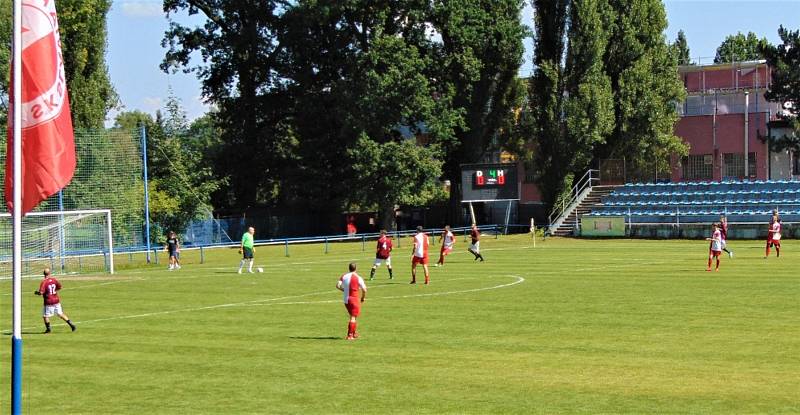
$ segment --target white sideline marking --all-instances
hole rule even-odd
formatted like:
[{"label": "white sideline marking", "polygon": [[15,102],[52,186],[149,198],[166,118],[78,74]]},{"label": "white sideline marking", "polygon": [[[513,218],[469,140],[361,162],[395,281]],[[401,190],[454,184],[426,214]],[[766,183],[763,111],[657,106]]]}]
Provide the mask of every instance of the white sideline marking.
[{"label": "white sideline marking", "polygon": [[[338,303],[342,302],[341,298],[333,300],[299,301],[277,302],[278,301],[324,294],[335,294],[340,295],[338,291],[326,290],[303,294],[264,299],[254,300],[235,303],[221,304],[199,307],[160,311],[155,312],[80,321],[75,323],[84,324],[97,323],[101,322],[149,317],[180,313],[184,313],[235,307],[252,306],[295,305]],[[520,284],[526,280],[522,277],[515,275],[504,275],[498,277],[515,278],[514,282],[487,287],[441,292],[378,297],[370,297],[370,300],[385,300],[441,296],[492,290],[504,288]],[[490,278],[495,278],[496,276],[453,279],[443,281],[449,281]],[[372,288],[387,287],[398,287],[402,285],[385,285],[378,285]],[[25,326],[24,330],[29,330],[34,328]],[[10,330],[3,330],[7,334]]]}]

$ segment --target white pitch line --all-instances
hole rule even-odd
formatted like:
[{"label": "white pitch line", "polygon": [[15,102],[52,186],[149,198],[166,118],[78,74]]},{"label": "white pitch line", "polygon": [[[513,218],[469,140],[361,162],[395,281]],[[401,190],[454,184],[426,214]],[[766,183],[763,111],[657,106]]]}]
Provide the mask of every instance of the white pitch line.
[{"label": "white pitch line", "polygon": [[[293,305],[337,303],[341,302],[341,299],[331,300],[274,302],[293,298],[299,298],[317,295],[326,294],[330,295],[332,290],[321,291],[291,296],[286,296],[267,299],[256,300],[234,303],[221,304],[199,307],[160,311],[154,312],[81,321],[75,323],[84,324],[97,323],[102,322],[158,316],[180,313],[186,313],[225,308],[251,306]],[[442,296],[499,289],[516,285],[526,281],[523,277],[515,275],[499,276],[504,277],[515,278],[514,282],[487,287],[432,293],[425,293],[396,296],[388,296],[373,298],[370,299],[384,300],[414,298],[423,297]],[[386,284],[373,287],[394,287],[398,285],[390,285]],[[471,279],[480,279],[478,278],[463,278],[445,281]],[[25,330],[30,330],[32,327],[26,327]],[[3,332],[8,333],[8,329]]]}]

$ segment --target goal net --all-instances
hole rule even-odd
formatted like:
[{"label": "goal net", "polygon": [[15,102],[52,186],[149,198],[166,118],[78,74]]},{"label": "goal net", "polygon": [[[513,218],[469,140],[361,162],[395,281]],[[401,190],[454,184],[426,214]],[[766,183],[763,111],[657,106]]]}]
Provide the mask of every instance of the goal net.
[{"label": "goal net", "polygon": [[[54,274],[104,272],[114,273],[113,252],[113,241],[111,227],[111,210],[90,210],[43,212],[31,212],[22,218],[22,275],[40,275],[42,269],[49,267]],[[0,217],[0,274],[9,276],[12,272],[12,216],[4,212]]]}]

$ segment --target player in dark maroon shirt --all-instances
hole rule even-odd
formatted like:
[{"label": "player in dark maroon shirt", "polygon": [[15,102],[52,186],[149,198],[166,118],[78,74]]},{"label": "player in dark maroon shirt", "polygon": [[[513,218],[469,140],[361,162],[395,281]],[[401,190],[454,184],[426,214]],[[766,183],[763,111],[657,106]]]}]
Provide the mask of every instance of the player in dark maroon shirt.
[{"label": "player in dark maroon shirt", "polygon": [[68,316],[63,313],[58,292],[62,287],[59,281],[51,276],[51,272],[49,268],[43,269],[43,279],[40,284],[39,289],[34,292],[35,295],[42,295],[44,301],[43,318],[46,328],[45,333],[51,333],[50,319],[53,315],[57,315],[69,325],[72,331],[76,330],[75,324],[71,322]]},{"label": "player in dark maroon shirt", "polygon": [[722,247],[723,251],[727,252],[730,258],[734,257],[733,256],[733,251],[728,249],[727,248],[727,238],[728,224],[726,215],[721,215],[720,220],[720,229],[722,240]]},{"label": "player in dark maroon shirt", "polygon": [[481,236],[480,232],[475,224],[472,225],[470,236],[471,238],[471,245],[467,250],[475,256],[475,260],[480,259],[483,263],[484,259],[480,252],[480,236]]},{"label": "player in dark maroon shirt", "polygon": [[393,279],[391,260],[391,252],[393,247],[391,238],[386,235],[387,231],[385,230],[381,230],[379,240],[378,238],[376,249],[376,258],[370,273],[370,280],[373,280],[376,270],[384,260],[386,263],[389,274],[389,278]]}]

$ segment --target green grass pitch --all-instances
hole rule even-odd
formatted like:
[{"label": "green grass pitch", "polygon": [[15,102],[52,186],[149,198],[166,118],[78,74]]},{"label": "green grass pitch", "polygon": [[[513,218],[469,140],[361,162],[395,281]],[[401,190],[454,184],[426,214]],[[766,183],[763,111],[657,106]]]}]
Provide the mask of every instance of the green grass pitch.
[{"label": "green grass pitch", "polygon": [[[255,254],[265,273],[237,275],[238,255],[235,249],[207,250],[204,264],[199,264],[197,251],[184,251],[184,269],[168,272],[165,265],[123,269],[114,275],[61,276],[63,309],[79,326],[75,334],[56,318],[52,335],[41,335],[41,299],[32,295],[40,279],[24,279],[24,413],[150,414],[231,413],[544,413],[800,413],[800,283],[798,243],[784,240],[783,257],[763,259],[763,241],[730,241],[735,258],[722,258],[721,272],[705,272],[707,241],[598,240],[549,239],[533,248],[530,235],[483,239],[486,262],[473,262],[462,236],[444,268],[431,268],[432,284],[410,286],[409,239],[394,254],[395,280],[389,281],[385,267],[378,270],[359,319],[360,340],[345,342],[347,315],[334,284],[352,259],[358,263],[360,274],[368,279],[374,243],[335,244],[326,255],[322,245],[291,246],[288,259],[282,246],[260,247]],[[0,326],[6,335],[0,351],[0,405],[10,406],[11,283],[0,280]]]}]

